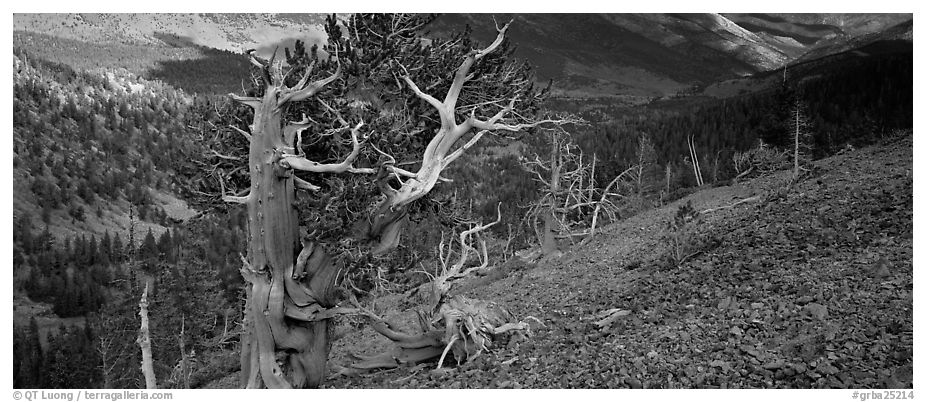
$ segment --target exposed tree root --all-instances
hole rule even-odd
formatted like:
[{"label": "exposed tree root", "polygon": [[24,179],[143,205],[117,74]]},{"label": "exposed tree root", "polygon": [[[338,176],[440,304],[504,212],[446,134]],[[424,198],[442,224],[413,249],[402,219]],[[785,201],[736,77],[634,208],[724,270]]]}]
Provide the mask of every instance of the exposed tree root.
[{"label": "exposed tree root", "polygon": [[[485,242],[480,240],[480,251],[472,246],[470,238],[501,221],[500,207],[498,219],[488,225],[478,225],[461,233],[459,237],[460,247],[458,260],[451,265],[452,245],[440,244],[442,272],[431,282],[430,312],[419,312],[419,333],[414,335],[403,332],[370,310],[362,307],[353,297],[352,301],[359,311],[373,320],[372,328],[393,342],[392,349],[376,356],[364,357],[350,367],[357,369],[393,368],[403,364],[418,364],[439,359],[437,368],[441,369],[448,354],[452,354],[457,363],[474,358],[490,348],[499,337],[508,333],[516,333],[526,336],[530,336],[530,326],[522,321],[515,322],[514,316],[506,309],[494,303],[465,297],[460,295],[448,296],[455,282],[486,267],[489,263]],[[469,257],[474,254],[480,259],[480,265],[466,268]]]},{"label": "exposed tree root", "polygon": [[[394,342],[390,350],[374,356],[355,356],[359,361],[351,365],[350,369],[363,370],[394,368],[403,365],[414,365],[438,360],[438,368],[442,367],[447,356],[452,354],[457,364],[476,357],[491,347],[502,335],[516,333],[526,337],[530,334],[530,325],[523,321],[516,322],[510,312],[494,303],[455,295],[440,307],[438,316],[432,321],[419,321],[421,333],[411,335],[392,327],[381,318],[367,310],[367,316],[374,320],[373,329]],[[349,374],[351,370],[345,370],[339,374]]]}]

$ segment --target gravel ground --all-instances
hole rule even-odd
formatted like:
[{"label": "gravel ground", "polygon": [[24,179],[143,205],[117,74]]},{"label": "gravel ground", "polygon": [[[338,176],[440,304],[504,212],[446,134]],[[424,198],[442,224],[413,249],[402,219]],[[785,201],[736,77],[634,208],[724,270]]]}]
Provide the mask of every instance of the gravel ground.
[{"label": "gravel ground", "polygon": [[[661,208],[650,210],[603,229],[591,244],[530,266],[508,266],[496,281],[467,287],[467,296],[499,302],[521,317],[538,317],[545,326],[535,325],[530,340],[505,344],[475,360],[449,370],[434,370],[433,364],[331,379],[325,386],[333,388],[910,388],[912,384],[912,138],[904,137],[876,146],[855,150],[816,162],[812,174],[787,192],[787,171],[731,186],[706,189]],[[688,201],[696,211],[723,206],[756,195],[761,199],[698,217],[681,232],[689,251],[700,252],[677,267],[667,259],[666,222]],[[334,346],[332,361],[344,363],[350,353],[371,354],[387,344],[365,328],[349,335]],[[631,311],[603,329],[594,324],[593,316],[612,307]],[[400,295],[382,304],[412,307],[414,301]],[[395,316],[410,322],[410,310]]]}]

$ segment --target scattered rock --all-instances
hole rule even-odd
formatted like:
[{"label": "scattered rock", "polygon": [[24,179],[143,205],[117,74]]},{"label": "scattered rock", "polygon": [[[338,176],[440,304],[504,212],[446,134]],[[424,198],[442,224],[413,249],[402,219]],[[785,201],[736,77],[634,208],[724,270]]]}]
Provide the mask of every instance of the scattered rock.
[{"label": "scattered rock", "polygon": [[783,361],[777,360],[772,362],[767,363],[762,366],[764,369],[771,370],[777,370],[781,368],[785,365]]},{"label": "scattered rock", "polygon": [[795,302],[799,305],[804,305],[813,301],[815,297],[809,296],[800,296]]},{"label": "scattered rock", "polygon": [[795,372],[799,374],[803,373],[807,370],[807,366],[805,364],[801,363],[795,363],[791,365],[791,367]]},{"label": "scattered rock", "polygon": [[827,307],[823,305],[816,303],[810,303],[804,307],[805,311],[813,318],[819,320],[824,320],[828,314]]},{"label": "scattered rock", "polygon": [[730,306],[732,302],[732,298],[728,297],[726,297],[719,302],[718,307],[719,309],[724,310],[730,307]]}]

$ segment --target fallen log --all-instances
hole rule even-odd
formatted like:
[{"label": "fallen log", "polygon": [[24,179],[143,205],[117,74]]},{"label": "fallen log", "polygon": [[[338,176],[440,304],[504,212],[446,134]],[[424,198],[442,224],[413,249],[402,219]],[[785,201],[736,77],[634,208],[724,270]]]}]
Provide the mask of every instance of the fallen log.
[{"label": "fallen log", "polygon": [[754,202],[758,201],[762,198],[758,196],[749,197],[741,200],[729,205],[710,209],[706,209],[700,212],[700,214],[705,214],[715,212],[720,210],[729,209],[733,208],[739,205],[750,202]]}]

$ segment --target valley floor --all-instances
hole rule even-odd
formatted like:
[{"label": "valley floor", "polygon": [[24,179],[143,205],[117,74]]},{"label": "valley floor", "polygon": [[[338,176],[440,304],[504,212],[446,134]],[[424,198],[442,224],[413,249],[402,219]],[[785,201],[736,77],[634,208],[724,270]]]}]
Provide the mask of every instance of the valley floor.
[{"label": "valley floor", "polygon": [[[908,136],[818,161],[812,175],[787,191],[788,171],[736,185],[703,190],[662,208],[651,210],[605,228],[589,245],[568,251],[564,256],[510,272],[501,279],[468,289],[467,296],[499,302],[519,317],[534,316],[546,326],[533,325],[533,338],[496,349],[452,370],[433,371],[434,366],[407,367],[360,376],[334,378],[325,385],[332,388],[908,388],[912,386],[912,247],[913,211],[912,137]],[[679,266],[666,262],[665,224],[688,200],[697,211],[728,205],[755,195],[760,200],[701,215],[691,226],[690,249],[701,252]],[[336,343],[332,351],[333,362],[347,364],[346,353],[370,354],[386,344],[367,328]],[[631,311],[602,330],[594,324],[596,313],[615,308]]]}]

